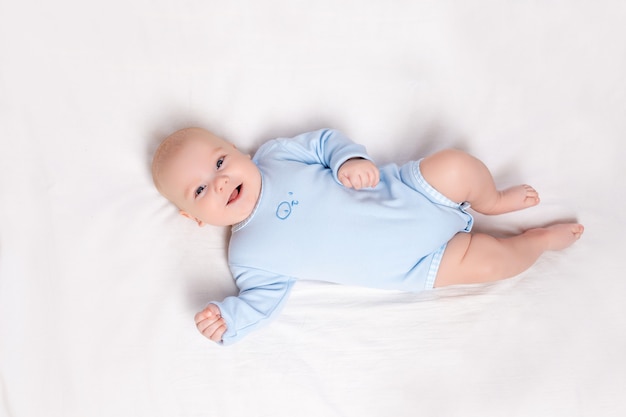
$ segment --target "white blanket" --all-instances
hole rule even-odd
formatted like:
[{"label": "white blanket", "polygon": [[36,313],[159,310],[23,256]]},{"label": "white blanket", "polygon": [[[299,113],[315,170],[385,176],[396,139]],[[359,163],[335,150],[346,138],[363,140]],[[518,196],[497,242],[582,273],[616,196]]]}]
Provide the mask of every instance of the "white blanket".
[{"label": "white blanket", "polygon": [[[105,2],[0,0],[0,416],[14,417],[381,416],[623,416],[626,411],[626,268],[623,236],[626,199],[626,6],[619,0],[540,2],[478,0],[408,1],[348,0],[291,1],[287,0],[181,1],[110,0]],[[501,187],[527,181],[541,191],[542,205],[522,212],[496,217],[477,216],[477,229],[508,234],[557,221],[577,219],[586,225],[585,237],[564,252],[546,254],[525,274],[496,284],[444,289],[417,295],[307,282],[298,283],[281,318],[232,347],[218,347],[196,331],[192,316],[209,301],[236,292],[225,259],[227,230],[197,226],[181,216],[153,189],[149,169],[152,153],[163,136],[188,125],[204,126],[252,153],[265,140],[324,127],[337,128],[364,145],[379,163],[407,161],[446,147],[459,147],[479,157],[489,166]]]}]

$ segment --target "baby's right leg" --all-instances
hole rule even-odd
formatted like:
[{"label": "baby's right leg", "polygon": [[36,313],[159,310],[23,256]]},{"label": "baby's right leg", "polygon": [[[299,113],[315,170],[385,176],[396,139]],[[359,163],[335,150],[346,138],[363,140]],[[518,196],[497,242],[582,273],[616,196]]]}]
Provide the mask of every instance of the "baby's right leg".
[{"label": "baby's right leg", "polygon": [[579,239],[584,230],[582,225],[573,223],[555,225],[544,228],[531,229],[520,235],[502,239],[481,233],[473,234],[458,233],[449,241],[443,256],[436,278],[435,287],[439,287],[451,285],[490,282],[515,276],[529,268],[545,250],[561,250],[569,246]]},{"label": "baby's right leg", "polygon": [[519,185],[502,191],[497,190],[492,176],[487,167],[478,159],[462,151],[451,149],[438,152],[423,159],[420,164],[420,171],[428,183],[438,191],[456,203],[469,202],[475,211],[485,214],[501,214],[530,207],[539,203],[539,195],[530,185]]}]

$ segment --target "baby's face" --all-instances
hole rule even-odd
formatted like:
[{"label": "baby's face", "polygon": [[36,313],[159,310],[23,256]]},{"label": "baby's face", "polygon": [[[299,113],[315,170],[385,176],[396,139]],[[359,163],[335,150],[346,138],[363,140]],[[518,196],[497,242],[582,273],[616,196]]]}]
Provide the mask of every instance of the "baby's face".
[{"label": "baby's face", "polygon": [[233,225],[246,219],[254,209],[261,192],[261,176],[257,167],[251,160],[250,156],[241,153],[231,144],[205,131],[200,131],[186,141],[182,147],[176,150],[163,166],[160,177],[163,193],[180,208],[182,214],[195,220],[200,226],[205,223],[218,226]]}]

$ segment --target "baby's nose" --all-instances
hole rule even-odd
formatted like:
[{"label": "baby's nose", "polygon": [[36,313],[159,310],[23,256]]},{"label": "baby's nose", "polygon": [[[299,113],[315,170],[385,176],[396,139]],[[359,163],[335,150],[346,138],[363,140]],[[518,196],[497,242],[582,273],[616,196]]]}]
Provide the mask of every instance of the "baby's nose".
[{"label": "baby's nose", "polygon": [[225,176],[220,176],[215,178],[215,188],[217,192],[222,192],[224,188],[228,183],[228,178]]}]

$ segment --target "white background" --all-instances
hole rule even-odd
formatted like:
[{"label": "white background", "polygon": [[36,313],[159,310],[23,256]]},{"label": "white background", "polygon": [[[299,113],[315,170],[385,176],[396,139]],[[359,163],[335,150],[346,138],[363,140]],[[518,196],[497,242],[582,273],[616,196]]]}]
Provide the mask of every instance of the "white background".
[{"label": "white background", "polygon": [[[0,415],[9,417],[174,416],[623,416],[626,409],[626,269],[624,260],[626,123],[626,7],[620,0],[580,1],[446,0],[190,1],[111,0],[107,2],[0,0]],[[525,274],[498,284],[448,289],[417,295],[299,282],[283,314],[272,325],[227,349],[212,344],[197,334],[192,317],[206,302],[235,292],[225,261],[227,231],[210,227],[200,229],[182,217],[153,188],[148,170],[152,153],[163,136],[188,125],[204,126],[252,153],[265,140],[324,127],[337,128],[364,145],[378,162],[403,162],[451,145],[469,151],[486,162],[502,187],[526,181],[541,191],[542,205],[524,212],[492,218],[477,216],[477,229],[510,233],[556,221],[579,219],[587,228],[583,239],[565,252],[546,254]]]}]

